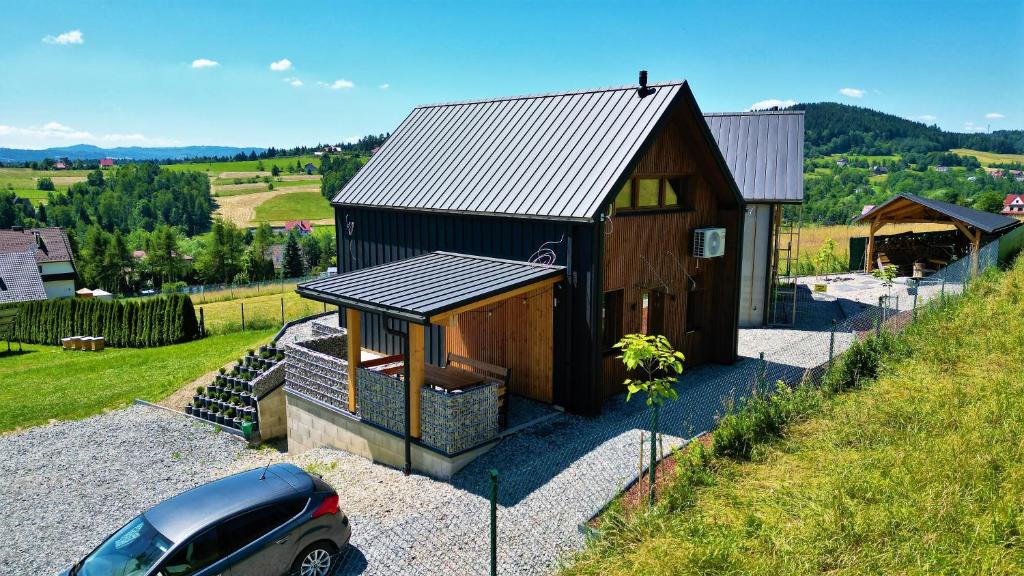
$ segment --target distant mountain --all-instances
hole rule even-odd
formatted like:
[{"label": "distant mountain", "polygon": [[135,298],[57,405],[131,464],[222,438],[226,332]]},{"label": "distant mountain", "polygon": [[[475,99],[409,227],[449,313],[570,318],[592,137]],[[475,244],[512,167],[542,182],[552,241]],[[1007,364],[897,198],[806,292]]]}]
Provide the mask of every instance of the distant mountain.
[{"label": "distant mountain", "polygon": [[997,153],[1024,153],[1024,130],[1002,130],[989,133],[965,133],[947,132],[934,125],[928,125],[871,109],[836,103],[825,102],[795,105],[792,109],[805,110],[805,143],[807,156],[848,153],[867,155],[883,155],[915,152],[919,153],[948,150],[954,148],[964,148]]},{"label": "distant mountain", "polygon": [[97,160],[109,157],[119,160],[169,160],[199,157],[230,157],[240,153],[263,152],[266,148],[248,147],[244,148],[221,146],[146,147],[130,147],[102,148],[91,145],[82,144],[63,147],[57,147],[40,150],[31,150],[0,147],[0,163],[14,163],[66,157],[70,160]]}]

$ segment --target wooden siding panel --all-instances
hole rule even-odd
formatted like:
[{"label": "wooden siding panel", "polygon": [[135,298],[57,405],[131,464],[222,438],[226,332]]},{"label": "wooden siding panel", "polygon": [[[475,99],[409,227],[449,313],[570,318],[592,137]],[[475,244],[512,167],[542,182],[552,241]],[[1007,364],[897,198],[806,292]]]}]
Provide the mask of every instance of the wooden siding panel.
[{"label": "wooden siding panel", "polygon": [[456,321],[445,326],[445,347],[448,353],[461,355],[511,369],[510,392],[549,404],[553,399],[553,287],[548,287],[520,296],[510,298],[492,306],[459,314]]}]

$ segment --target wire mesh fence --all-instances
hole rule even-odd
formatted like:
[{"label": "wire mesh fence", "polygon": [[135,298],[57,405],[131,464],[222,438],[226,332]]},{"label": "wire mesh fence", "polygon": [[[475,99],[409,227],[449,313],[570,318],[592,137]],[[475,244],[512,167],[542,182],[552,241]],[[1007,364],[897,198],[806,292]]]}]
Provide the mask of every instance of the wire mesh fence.
[{"label": "wire mesh fence", "polygon": [[[616,496],[646,474],[652,458],[640,441],[651,427],[651,413],[640,398],[627,403],[621,397],[608,403],[599,418],[586,418],[565,414],[507,437],[457,474],[449,483],[420,478],[405,479],[420,497],[413,506],[396,505],[383,510],[350,510],[353,528],[352,544],[336,555],[334,575],[412,575],[549,574],[583,547],[591,532],[589,524]],[[740,336],[744,357],[732,366],[706,366],[683,374],[678,390],[680,398],[663,406],[659,415],[659,461],[715,425],[727,406],[757,391],[770,393],[779,381],[790,387],[802,382],[820,384],[830,365],[856,341],[886,331],[902,331],[927,307],[941,305],[945,299],[962,293],[973,276],[997,263],[998,246],[995,242],[981,249],[976,262],[967,257],[920,281],[878,287],[874,302],[845,317],[839,305],[816,296],[805,286],[798,298],[799,325],[791,329],[750,330]],[[492,547],[491,470],[497,470],[496,537]],[[344,487],[338,487],[345,505]]]}]

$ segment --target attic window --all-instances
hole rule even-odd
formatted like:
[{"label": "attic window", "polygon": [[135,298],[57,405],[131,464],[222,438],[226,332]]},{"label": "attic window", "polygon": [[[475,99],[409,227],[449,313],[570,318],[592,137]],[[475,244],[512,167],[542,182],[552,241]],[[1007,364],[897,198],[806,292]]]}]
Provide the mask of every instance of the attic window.
[{"label": "attic window", "polygon": [[693,210],[695,204],[694,200],[695,194],[694,177],[690,175],[679,175],[677,176],[649,177],[634,177],[627,181],[614,200],[614,212],[627,211],[662,210]]}]

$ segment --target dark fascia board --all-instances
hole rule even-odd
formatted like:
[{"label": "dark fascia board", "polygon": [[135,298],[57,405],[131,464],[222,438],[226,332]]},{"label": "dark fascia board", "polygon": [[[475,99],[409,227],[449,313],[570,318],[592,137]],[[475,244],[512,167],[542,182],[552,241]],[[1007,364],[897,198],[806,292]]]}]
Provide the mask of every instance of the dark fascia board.
[{"label": "dark fascia board", "polygon": [[339,208],[350,208],[398,212],[411,214],[454,215],[517,219],[539,221],[587,223],[593,223],[593,218],[537,215],[458,210],[442,209],[408,208],[400,207],[336,202],[332,202],[332,206]]},{"label": "dark fascia board", "polygon": [[[854,217],[850,222],[855,223],[862,222],[872,215],[893,203],[902,199],[915,203],[927,209],[942,213],[943,212],[918,201],[918,199],[928,201],[929,199],[911,194],[905,193],[900,193],[880,204],[876,206],[866,213]],[[955,216],[943,213],[949,218],[956,220],[966,225],[977,228],[988,234],[994,234],[1004,230],[1008,230],[1018,226],[1022,223],[1016,220],[999,227],[989,230],[979,227],[974,224],[965,221]]]},{"label": "dark fascia board", "polygon": [[672,118],[677,106],[683,103],[687,104],[691,114],[703,137],[706,145],[710,147],[716,161],[735,197],[738,209],[744,208],[746,203],[718,146],[697,104],[687,81],[684,81],[660,118],[639,149],[602,200],[588,221],[597,221],[604,212],[608,204],[625,183],[626,179],[630,178],[640,161],[663,131],[667,122]]},{"label": "dark fascia board", "polygon": [[363,311],[377,313],[418,324],[429,325],[429,318],[462,307],[475,301],[482,300],[531,284],[552,278],[557,276],[564,275],[564,267],[550,266],[551,270],[543,275],[526,279],[511,285],[493,289],[486,292],[467,297],[435,310],[421,312],[378,304],[364,300],[337,296],[326,292],[305,288],[300,285],[296,290],[299,295],[306,298],[334,305],[349,307]]}]

